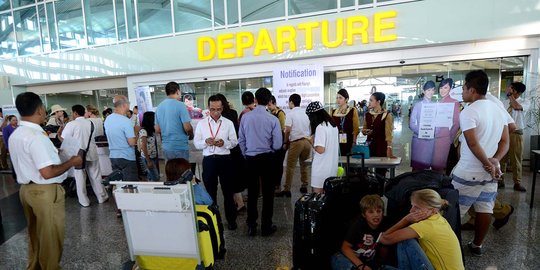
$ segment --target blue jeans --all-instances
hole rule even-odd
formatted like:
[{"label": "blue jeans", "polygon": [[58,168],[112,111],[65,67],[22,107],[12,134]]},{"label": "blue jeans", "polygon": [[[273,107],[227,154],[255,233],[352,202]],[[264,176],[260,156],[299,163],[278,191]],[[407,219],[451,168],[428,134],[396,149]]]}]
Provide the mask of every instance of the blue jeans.
[{"label": "blue jeans", "polygon": [[434,270],[433,266],[419,245],[417,239],[409,239],[400,242],[397,244],[398,268],[387,266],[383,267],[383,269],[388,270],[396,269],[405,270],[411,269],[412,270]]},{"label": "blue jeans", "polygon": [[332,256],[331,261],[331,265],[333,270],[349,270],[355,268],[355,265],[341,252],[337,252]]},{"label": "blue jeans", "polygon": [[163,149],[163,155],[165,160],[177,159],[178,158],[183,158],[189,161],[189,150],[169,150]]},{"label": "blue jeans", "polygon": [[159,160],[157,159],[152,159],[154,166],[153,168],[149,168],[148,165],[148,161],[144,158],[146,157],[141,157],[141,161],[142,160],[145,167],[145,169],[147,173],[147,177],[148,181],[159,181],[159,173],[157,168],[159,165]]}]

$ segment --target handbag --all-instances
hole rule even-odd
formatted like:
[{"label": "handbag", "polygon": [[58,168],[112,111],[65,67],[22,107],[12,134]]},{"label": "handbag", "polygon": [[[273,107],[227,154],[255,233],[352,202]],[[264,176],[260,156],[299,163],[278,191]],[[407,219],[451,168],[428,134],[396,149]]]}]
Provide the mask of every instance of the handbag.
[{"label": "handbag", "polygon": [[365,144],[354,144],[352,147],[352,153],[354,153],[357,155],[352,155],[353,158],[362,158],[362,156],[358,154],[363,154],[364,159],[368,159],[370,158],[370,154],[369,145]]},{"label": "handbag", "polygon": [[94,129],[94,124],[90,121],[89,121],[91,124],[91,131],[86,149],[80,149],[78,153],[78,156],[80,156],[82,160],[82,162],[80,166],[76,166],[75,169],[82,170],[80,169],[85,169],[87,152],[88,152],[92,137]]}]

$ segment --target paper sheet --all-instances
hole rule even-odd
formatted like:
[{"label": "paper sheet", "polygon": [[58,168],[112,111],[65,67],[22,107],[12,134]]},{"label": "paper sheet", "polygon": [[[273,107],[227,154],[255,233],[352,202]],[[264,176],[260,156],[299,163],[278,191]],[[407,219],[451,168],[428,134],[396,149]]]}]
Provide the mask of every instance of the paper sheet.
[{"label": "paper sheet", "polygon": [[444,127],[451,128],[453,124],[454,104],[455,103],[437,103],[437,108],[435,122],[435,126],[438,127]]},{"label": "paper sheet", "polygon": [[75,139],[74,137],[68,136],[66,137],[65,137],[60,148],[59,155],[62,161],[63,162],[64,162],[73,156],[76,156],[78,153],[80,148],[80,144],[79,140]]},{"label": "paper sheet", "polygon": [[423,139],[434,139],[435,125],[437,110],[437,103],[422,103],[422,108],[420,118],[419,127],[418,138]]}]

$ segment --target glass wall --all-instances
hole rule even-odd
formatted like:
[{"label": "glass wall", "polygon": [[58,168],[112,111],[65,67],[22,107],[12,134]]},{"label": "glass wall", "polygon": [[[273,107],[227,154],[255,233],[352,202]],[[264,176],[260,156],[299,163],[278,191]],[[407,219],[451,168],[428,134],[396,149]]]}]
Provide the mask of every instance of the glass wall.
[{"label": "glass wall", "polygon": [[[446,78],[453,78],[456,87],[462,86],[466,73],[472,70],[482,69],[489,75],[489,90],[495,97],[502,97],[508,84],[515,81],[523,81],[523,71],[527,61],[527,56],[521,57],[514,57],[453,62],[448,62],[401,66],[370,69],[336,71],[334,76],[326,76],[325,86],[325,105],[330,106],[335,106],[335,95],[339,89],[344,88],[348,90],[351,101],[369,100],[369,96],[374,91],[382,92],[386,94],[387,106],[398,103],[409,107],[419,96],[424,83],[431,80],[437,83]],[[435,99],[440,98],[436,92]]]},{"label": "glass wall", "polygon": [[[523,81],[524,69],[528,60],[527,56],[451,62],[446,62],[365,69],[325,72],[324,76],[325,80],[324,103],[327,108],[334,107],[336,94],[339,89],[344,88],[348,90],[350,97],[350,101],[368,100],[372,92],[376,91],[383,92],[386,96],[386,103],[389,110],[393,105],[400,104],[405,108],[409,108],[419,96],[424,83],[431,80],[437,83],[446,78],[453,78],[456,87],[462,86],[466,72],[479,69],[486,71],[490,79],[489,91],[495,96],[503,98],[505,88],[513,81]],[[220,93],[226,96],[232,108],[240,112],[244,107],[241,102],[241,94],[247,91],[255,92],[259,87],[265,87],[272,90],[272,76],[264,77],[185,83],[181,84],[182,99],[190,109],[193,119],[201,118],[207,106],[207,99],[212,95]],[[69,108],[75,104],[87,105],[92,104],[98,107],[101,111],[108,107],[113,107],[112,100],[115,95],[127,95],[127,88],[67,93],[49,94],[45,95],[46,105],[49,107],[56,104]],[[165,84],[149,85],[153,107],[155,107],[166,98]],[[436,92],[435,99],[440,98]],[[402,110],[408,114],[407,109]]]},{"label": "glass wall", "polygon": [[260,0],[256,1],[252,0],[61,0],[18,0],[4,1],[0,0],[0,58],[10,58],[27,55],[35,55],[62,50],[72,50],[86,48],[93,46],[104,46],[134,40],[200,31],[208,31],[228,27],[236,27],[246,24],[254,24],[275,21],[288,20],[290,16],[314,16],[324,13],[334,13],[342,11],[367,8],[384,5],[422,0]]},{"label": "glass wall", "polygon": [[[244,106],[242,105],[241,98],[242,93],[249,91],[255,93],[256,90],[261,87],[265,87],[271,90],[272,88],[272,77],[259,77],[257,78],[235,79],[236,80],[216,81],[190,83],[180,84],[183,100],[190,108],[191,112],[193,108],[197,111],[202,111],[206,109],[207,105],[207,101],[210,96],[219,93],[224,94],[232,107],[239,111],[243,110]],[[164,83],[159,85],[150,85],[150,89],[153,107],[155,107],[166,98]]]},{"label": "glass wall", "polygon": [[[54,93],[42,95],[41,97],[45,104],[47,109],[50,110],[50,107],[56,104],[61,105],[62,107],[67,109],[67,113],[71,116],[71,106],[78,104],[85,106],[90,104],[96,106],[100,112],[100,113],[107,108],[114,108],[113,99],[115,95],[123,95],[127,96],[127,88],[119,88],[117,89],[105,89],[90,91],[73,92],[65,93]],[[134,106],[135,104],[131,105]]]}]

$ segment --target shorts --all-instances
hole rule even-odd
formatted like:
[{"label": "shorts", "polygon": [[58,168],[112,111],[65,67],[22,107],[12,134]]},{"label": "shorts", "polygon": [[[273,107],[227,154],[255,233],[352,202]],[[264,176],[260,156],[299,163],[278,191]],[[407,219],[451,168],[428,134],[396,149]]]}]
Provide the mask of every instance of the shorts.
[{"label": "shorts", "polygon": [[452,175],[452,183],[459,192],[459,201],[461,216],[462,218],[472,205],[477,213],[485,213],[492,214],[497,192],[497,181],[492,179],[481,181],[477,180],[471,181]]}]

